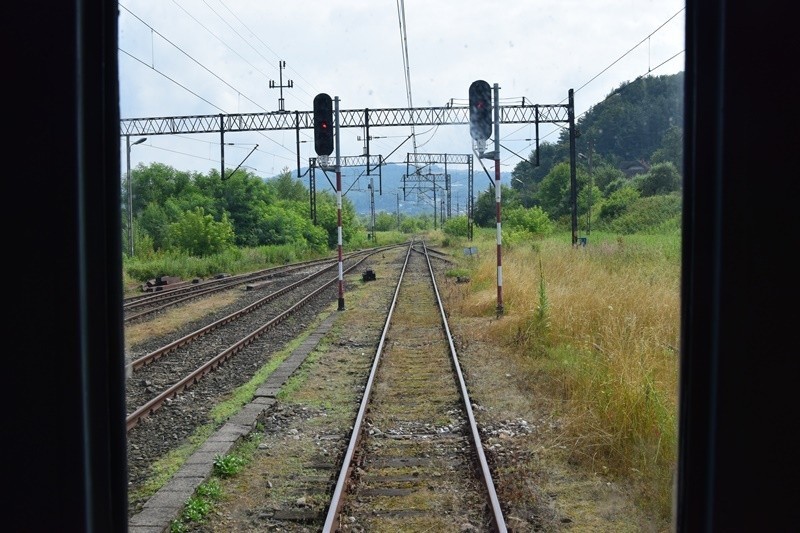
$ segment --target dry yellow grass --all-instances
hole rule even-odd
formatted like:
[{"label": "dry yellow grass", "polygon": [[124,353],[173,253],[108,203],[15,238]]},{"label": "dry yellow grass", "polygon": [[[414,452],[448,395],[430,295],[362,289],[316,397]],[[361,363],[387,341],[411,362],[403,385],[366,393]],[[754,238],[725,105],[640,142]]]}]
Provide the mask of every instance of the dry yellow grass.
[{"label": "dry yellow grass", "polygon": [[[566,421],[563,437],[573,463],[626,480],[637,489],[640,505],[666,517],[671,512],[672,484],[677,451],[677,413],[680,309],[679,302],[680,262],[657,250],[658,243],[629,242],[619,239],[574,249],[568,241],[551,239],[503,250],[503,315],[489,325],[485,334],[521,357],[534,383],[544,371],[551,381],[549,392],[562,395],[561,418]],[[496,245],[488,240],[477,243],[482,254],[471,266],[472,281],[457,311],[466,316],[486,316],[497,312]]]},{"label": "dry yellow grass", "polygon": [[190,306],[167,309],[155,320],[150,320],[130,325],[125,328],[125,345],[126,351],[152,336],[161,336],[178,329],[182,326],[195,320],[212,313],[229,305],[243,294],[239,291],[228,291],[196,301]]}]

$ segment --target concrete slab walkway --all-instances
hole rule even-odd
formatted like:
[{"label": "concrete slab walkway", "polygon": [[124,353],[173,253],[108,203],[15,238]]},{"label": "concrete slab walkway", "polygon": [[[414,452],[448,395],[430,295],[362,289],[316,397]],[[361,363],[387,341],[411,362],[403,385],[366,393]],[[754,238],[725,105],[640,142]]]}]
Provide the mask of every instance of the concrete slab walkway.
[{"label": "concrete slab walkway", "polygon": [[339,315],[333,311],[320,324],[265,381],[257,390],[252,401],[233,416],[191,456],[187,460],[173,477],[147,501],[140,512],[129,519],[129,533],[162,533],[169,530],[172,521],[179,517],[187,500],[193,496],[196,489],[211,476],[215,456],[228,454],[239,439],[254,430],[259,416],[275,403],[277,393],[329,330]]}]

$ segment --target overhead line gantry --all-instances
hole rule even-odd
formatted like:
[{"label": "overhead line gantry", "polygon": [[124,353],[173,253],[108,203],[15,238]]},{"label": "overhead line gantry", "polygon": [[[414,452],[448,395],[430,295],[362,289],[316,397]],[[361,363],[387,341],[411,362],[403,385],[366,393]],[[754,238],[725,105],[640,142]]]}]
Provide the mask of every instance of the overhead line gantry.
[{"label": "overhead line gantry", "polygon": [[[277,111],[257,113],[199,115],[121,119],[120,125],[121,136],[145,136],[214,133],[220,134],[221,176],[225,176],[224,137],[226,133],[264,131],[294,130],[296,134],[296,148],[298,176],[300,175],[300,130],[314,129],[314,111]],[[440,107],[389,108],[338,110],[338,128],[361,128],[365,130],[366,150],[365,155],[369,160],[369,127],[466,125],[470,123],[470,109],[468,105],[448,105]],[[569,129],[571,156],[572,203],[575,204],[575,164],[573,155],[575,139],[574,108],[574,92],[570,88],[568,102],[564,104],[530,104],[523,97],[520,104],[500,105],[498,120],[500,124],[535,124],[536,158],[539,154],[539,124],[566,124]],[[577,241],[575,214],[573,211],[573,246]]]},{"label": "overhead line gantry", "polygon": [[[296,130],[298,172],[300,168],[299,130],[313,129],[313,111],[276,111],[278,112],[135,118],[121,119],[121,136],[144,136],[213,133],[219,133],[222,159],[221,175],[224,175],[224,137],[226,133],[242,132]],[[469,124],[469,106],[452,105],[441,107],[390,108],[339,110],[339,128],[364,128],[369,147],[369,127],[464,125]],[[550,124],[570,123],[570,104],[526,104],[523,98],[521,105],[500,105],[500,124],[536,124],[536,147],[539,141],[538,124]]]}]

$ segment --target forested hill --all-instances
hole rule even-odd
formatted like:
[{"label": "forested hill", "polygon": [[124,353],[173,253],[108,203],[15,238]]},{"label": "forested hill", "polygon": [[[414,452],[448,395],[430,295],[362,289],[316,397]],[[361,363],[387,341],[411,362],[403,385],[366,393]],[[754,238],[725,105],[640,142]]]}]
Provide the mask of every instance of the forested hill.
[{"label": "forested hill", "polygon": [[683,112],[683,72],[671,76],[644,77],[622,86],[607,96],[605,100],[595,105],[577,121],[577,128],[581,135],[579,139],[578,148],[593,142],[595,151],[610,161],[617,161],[647,159],[661,146],[664,135],[672,127],[682,128]]},{"label": "forested hill", "polygon": [[[596,164],[608,164],[624,171],[626,165],[636,162],[645,163],[646,167],[657,162],[669,161],[681,169],[680,144],[682,136],[684,107],[683,102],[684,73],[671,75],[642,77],[632,82],[623,84],[613,91],[602,101],[593,105],[588,111],[576,119],[576,153],[592,156]],[[569,131],[563,130],[557,143],[540,142],[539,153],[539,165],[535,167],[524,161],[517,165],[513,173],[516,178],[537,183],[558,163],[569,160]],[[535,151],[530,154],[529,161],[535,162]]]}]

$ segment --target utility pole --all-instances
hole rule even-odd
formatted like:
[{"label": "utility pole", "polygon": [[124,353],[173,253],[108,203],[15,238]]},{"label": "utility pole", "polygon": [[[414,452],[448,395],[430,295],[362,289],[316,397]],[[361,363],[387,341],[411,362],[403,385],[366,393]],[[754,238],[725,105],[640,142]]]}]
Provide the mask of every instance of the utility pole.
[{"label": "utility pole", "polygon": [[374,181],[372,177],[370,177],[370,182],[368,186],[370,190],[370,206],[371,210],[370,227],[371,239],[373,242],[373,246],[376,242],[375,227],[375,210],[374,187]]},{"label": "utility pole", "polygon": [[587,161],[588,172],[589,178],[587,198],[587,236],[590,236],[591,214],[591,210],[593,199],[593,176],[592,163],[593,141],[589,139],[589,145],[588,156],[578,152],[578,157]]},{"label": "utility pole", "polygon": [[345,311],[343,268],[343,243],[342,220],[342,189],[340,139],[340,129],[339,96],[334,97],[335,135],[335,156],[336,160],[335,167],[336,180],[337,230],[338,274],[338,311]]},{"label": "utility pole", "polygon": [[279,105],[279,112],[285,112],[284,103],[283,92],[283,88],[293,88],[293,80],[287,80],[287,85],[283,85],[282,72],[286,65],[285,61],[279,61],[279,83],[277,86],[274,81],[275,80],[270,80],[269,85],[270,88],[277,88],[280,90]]},{"label": "utility pole", "polygon": [[570,192],[572,245],[574,247],[578,245],[577,224],[577,186],[575,162],[576,155],[575,148],[576,136],[575,138],[574,101],[574,93],[571,88],[568,93],[569,104],[568,108],[569,128],[569,143],[570,165]]},{"label": "utility pole", "polygon": [[588,164],[589,182],[588,206],[587,209],[587,236],[590,235],[591,217],[591,213],[593,198],[593,175],[592,164],[593,142],[591,139],[589,142]]},{"label": "utility pole", "polygon": [[496,216],[497,228],[497,306],[496,310],[498,317],[504,313],[503,294],[502,261],[501,199],[501,182],[500,159],[500,123],[499,86],[496,82],[493,86],[494,112],[494,141],[495,147],[494,151],[495,173]]},{"label": "utility pole", "polygon": [[129,243],[129,251],[131,259],[134,255],[134,242],[133,219],[133,194],[131,174],[130,163],[131,146],[140,144],[146,141],[147,137],[140,138],[132,144],[130,142],[130,135],[126,135],[126,150],[127,172],[128,227],[127,231]]}]

